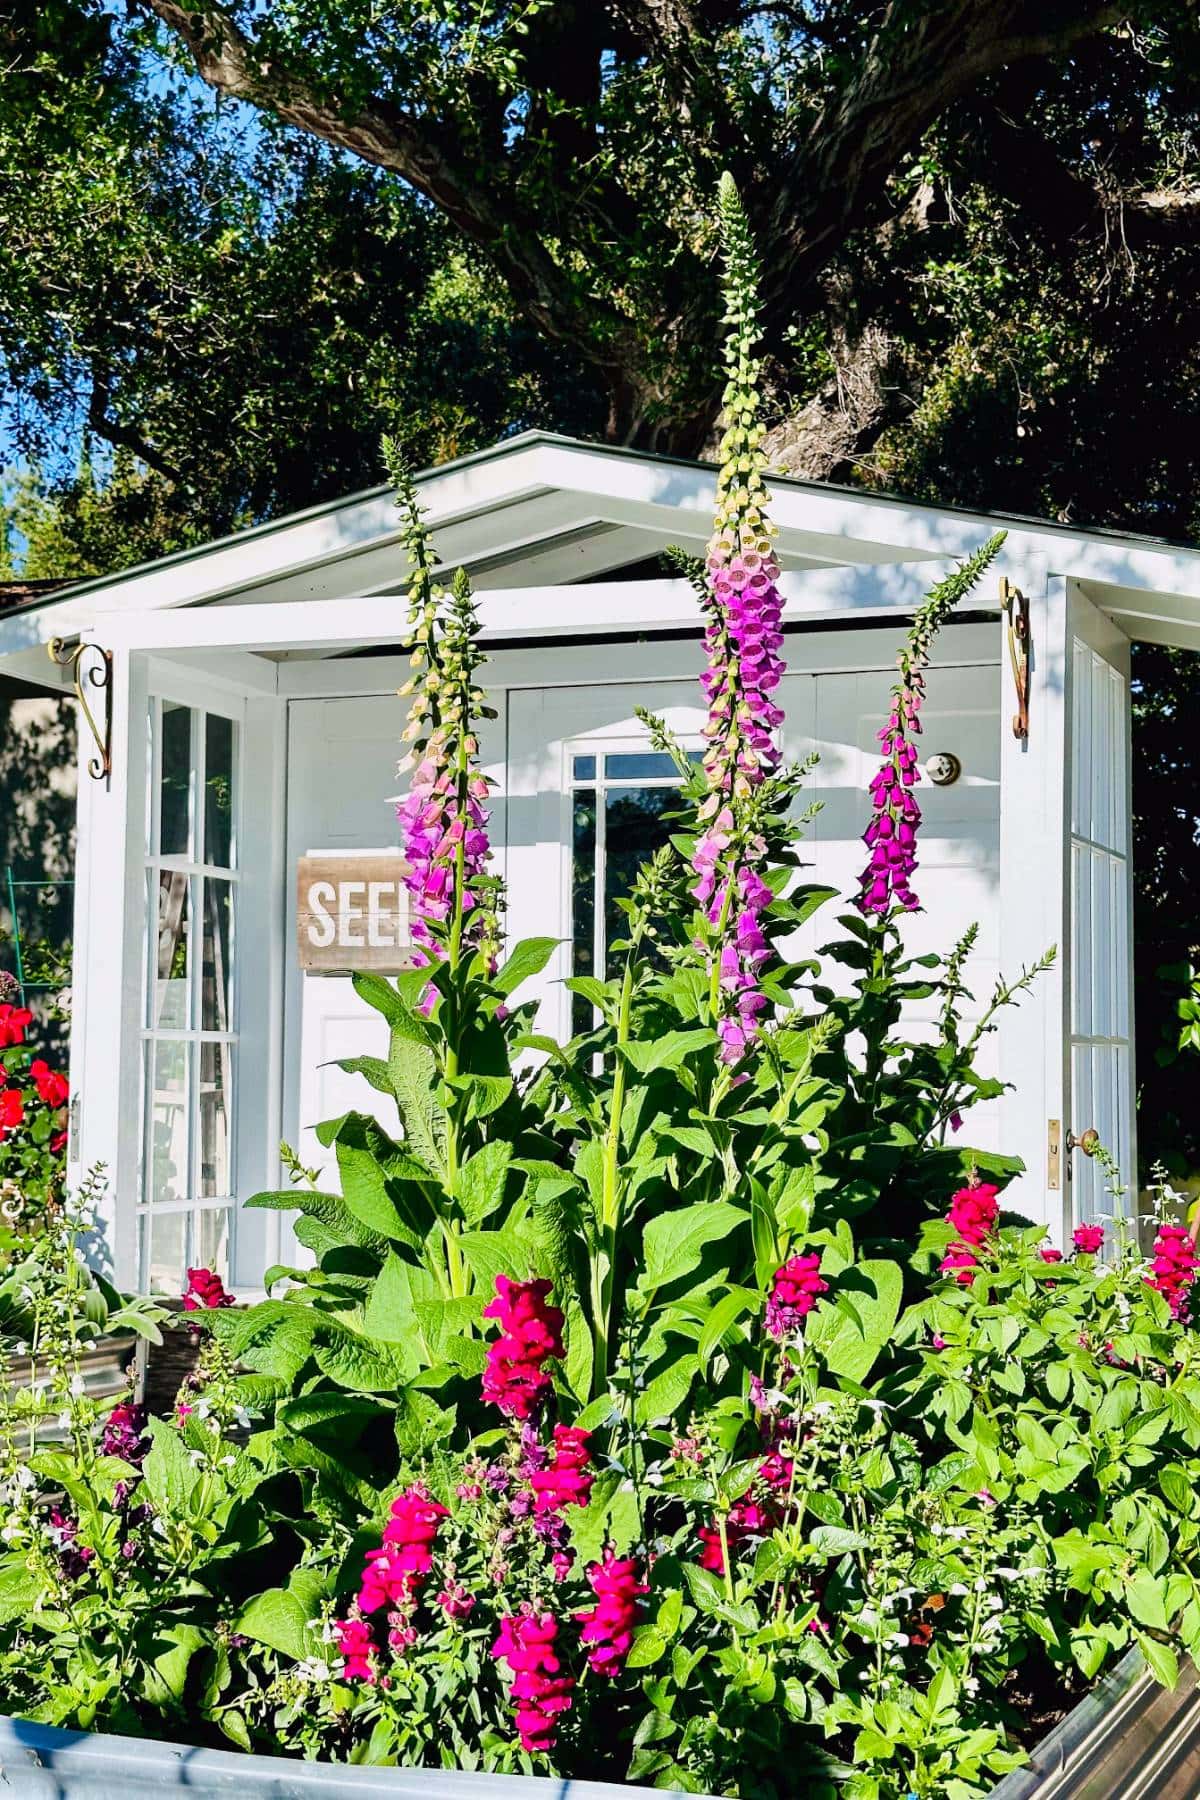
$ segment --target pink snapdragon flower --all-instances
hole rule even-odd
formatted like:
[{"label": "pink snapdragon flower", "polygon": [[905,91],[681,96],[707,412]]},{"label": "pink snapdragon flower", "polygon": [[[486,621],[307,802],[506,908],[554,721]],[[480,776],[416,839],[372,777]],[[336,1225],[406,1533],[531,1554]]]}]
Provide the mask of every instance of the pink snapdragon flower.
[{"label": "pink snapdragon flower", "polygon": [[375,1648],[370,1627],[364,1619],[352,1617],[342,1621],[335,1621],[333,1627],[334,1637],[343,1661],[342,1675],[345,1680],[374,1686],[377,1680],[373,1658]]},{"label": "pink snapdragon flower", "polygon": [[542,1279],[519,1283],[502,1274],[495,1277],[496,1298],[484,1308],[484,1317],[498,1320],[502,1334],[489,1344],[482,1382],[482,1397],[513,1419],[524,1420],[530,1418],[553,1387],[553,1377],[541,1366],[549,1359],[563,1357],[562,1332],[565,1317],[558,1307],[545,1304],[553,1283]]},{"label": "pink snapdragon flower", "polygon": [[639,1579],[637,1565],[632,1558],[618,1558],[612,1548],[605,1548],[602,1562],[593,1564],[587,1569],[587,1579],[597,1598],[597,1606],[574,1615],[581,1626],[580,1639],[587,1647],[589,1665],[596,1674],[611,1677],[620,1673],[632,1646],[633,1634],[642,1613],[640,1598],[650,1591]]},{"label": "pink snapdragon flower", "polygon": [[491,1656],[506,1663],[513,1674],[511,1693],[515,1706],[515,1723],[522,1748],[532,1753],[546,1753],[552,1748],[560,1716],[571,1708],[575,1681],[569,1673],[564,1673],[554,1647],[559,1624],[551,1613],[526,1605],[517,1614],[502,1616]]},{"label": "pink snapdragon flower", "polygon": [[553,1434],[553,1460],[543,1469],[531,1471],[528,1479],[533,1490],[535,1517],[561,1513],[569,1505],[583,1507],[588,1504],[593,1478],[591,1473],[590,1432],[556,1423]]},{"label": "pink snapdragon flower", "polygon": [[118,1457],[132,1464],[139,1464],[149,1447],[145,1437],[146,1421],[144,1408],[131,1403],[119,1403],[110,1412],[105,1420],[101,1448],[104,1455]]},{"label": "pink snapdragon flower", "polygon": [[979,1265],[978,1258],[969,1247],[960,1242],[949,1246],[939,1265],[940,1270],[943,1274],[952,1275],[958,1285],[966,1286],[971,1285]]},{"label": "pink snapdragon flower", "polygon": [[447,1510],[431,1497],[423,1484],[415,1482],[393,1500],[380,1546],[367,1552],[357,1604],[361,1613],[368,1615],[382,1608],[399,1609],[409,1607],[433,1565],[432,1552],[441,1520],[447,1516]]},{"label": "pink snapdragon flower", "polygon": [[1191,1235],[1184,1226],[1163,1223],[1156,1235],[1150,1274],[1145,1278],[1148,1285],[1166,1298],[1173,1318],[1186,1323],[1189,1309],[1189,1291],[1200,1271],[1200,1262]]},{"label": "pink snapdragon flower", "polygon": [[829,1284],[820,1275],[820,1252],[794,1255],[775,1271],[765,1310],[765,1327],[770,1336],[780,1340],[795,1332],[803,1318],[814,1309],[821,1295],[829,1291]]},{"label": "pink snapdragon flower", "polygon": [[205,1268],[188,1268],[187,1273],[187,1284],[183,1297],[183,1310],[192,1311],[230,1307],[236,1304],[234,1296],[226,1291],[220,1277],[212,1270]]},{"label": "pink snapdragon flower", "polygon": [[956,1192],[952,1197],[947,1217],[948,1223],[953,1227],[961,1241],[969,1245],[981,1245],[995,1228],[998,1216],[998,1188],[991,1184],[980,1182],[973,1185],[969,1184]]},{"label": "pink snapdragon flower", "polygon": [[1076,1227],[1073,1233],[1073,1245],[1077,1251],[1087,1254],[1097,1254],[1103,1246],[1105,1231],[1102,1225],[1085,1223]]},{"label": "pink snapdragon flower", "polygon": [[1038,1253],[1041,1260],[1049,1265],[1063,1262],[1063,1252],[1059,1249],[1049,1246],[1041,1246]]}]

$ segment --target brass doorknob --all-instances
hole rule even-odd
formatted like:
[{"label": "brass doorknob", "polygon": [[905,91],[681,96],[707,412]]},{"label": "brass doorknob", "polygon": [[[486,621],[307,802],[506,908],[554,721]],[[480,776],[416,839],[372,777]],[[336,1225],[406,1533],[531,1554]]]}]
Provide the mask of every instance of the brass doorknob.
[{"label": "brass doorknob", "polygon": [[1079,1135],[1069,1134],[1067,1141],[1068,1149],[1078,1148],[1089,1158],[1094,1155],[1100,1143],[1100,1133],[1094,1128],[1089,1128]]}]

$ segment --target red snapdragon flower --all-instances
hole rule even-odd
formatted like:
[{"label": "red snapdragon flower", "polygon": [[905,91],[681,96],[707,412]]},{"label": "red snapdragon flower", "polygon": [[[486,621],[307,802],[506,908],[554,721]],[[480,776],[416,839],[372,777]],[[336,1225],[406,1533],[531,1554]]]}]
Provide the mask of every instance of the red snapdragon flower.
[{"label": "red snapdragon flower", "polygon": [[605,1549],[602,1562],[590,1565],[586,1577],[597,1598],[597,1606],[574,1615],[581,1626],[580,1639],[587,1647],[589,1665],[596,1674],[611,1677],[620,1673],[632,1646],[633,1634],[642,1613],[640,1597],[649,1592],[648,1586],[639,1581],[637,1566],[632,1558],[618,1558],[611,1547]]},{"label": "red snapdragon flower", "polygon": [[1039,1249],[1039,1256],[1042,1261],[1049,1264],[1056,1264],[1063,1261],[1063,1252],[1056,1248],[1042,1245]]},{"label": "red snapdragon flower", "polygon": [[513,1674],[511,1693],[515,1704],[515,1722],[522,1748],[531,1752],[546,1752],[552,1747],[560,1715],[571,1709],[575,1679],[564,1672],[554,1648],[559,1623],[550,1612],[539,1612],[527,1604],[517,1614],[501,1617],[498,1635],[492,1647],[491,1656],[507,1663]]},{"label": "red snapdragon flower", "polygon": [[36,1087],[39,1097],[46,1106],[56,1109],[65,1104],[69,1096],[69,1085],[65,1076],[51,1069],[43,1058],[36,1058],[31,1062],[29,1073]]},{"label": "red snapdragon flower", "polygon": [[1173,1318],[1186,1323],[1188,1311],[1188,1292],[1200,1269],[1200,1263],[1191,1235],[1184,1226],[1164,1223],[1156,1236],[1150,1274],[1145,1278],[1148,1285],[1166,1297]]},{"label": "red snapdragon flower", "polygon": [[496,1297],[484,1310],[484,1316],[499,1321],[502,1334],[488,1346],[486,1367],[482,1379],[482,1397],[510,1417],[525,1421],[535,1412],[553,1385],[552,1375],[541,1367],[548,1358],[561,1358],[564,1353],[562,1334],[564,1315],[560,1309],[546,1303],[553,1284],[545,1279],[519,1283],[502,1274],[495,1277]]},{"label": "red snapdragon flower", "polygon": [[0,1005],[0,1048],[8,1048],[24,1042],[26,1030],[32,1021],[32,1011],[3,1001]]},{"label": "red snapdragon flower", "polygon": [[21,1125],[24,1120],[24,1103],[22,1093],[16,1088],[6,1088],[0,1091],[0,1141],[2,1141],[9,1131]]},{"label": "red snapdragon flower", "polygon": [[820,1252],[793,1256],[775,1271],[765,1309],[765,1328],[773,1338],[782,1339],[797,1330],[802,1318],[814,1309],[820,1296],[829,1290],[829,1284],[820,1277]]},{"label": "red snapdragon flower", "polygon": [[[774,1521],[768,1510],[754,1500],[743,1498],[733,1505],[726,1516],[725,1534],[731,1556],[747,1538],[766,1535],[772,1528]],[[701,1550],[698,1561],[700,1567],[720,1575],[726,1572],[720,1531],[716,1523],[698,1528]]]},{"label": "red snapdragon flower", "polygon": [[203,1268],[188,1268],[187,1273],[187,1285],[183,1298],[183,1309],[189,1311],[223,1308],[236,1304],[234,1296],[226,1291],[220,1278],[214,1271]]},{"label": "red snapdragon flower", "polygon": [[1076,1250],[1088,1254],[1097,1254],[1104,1243],[1105,1230],[1103,1226],[1098,1224],[1083,1224],[1076,1227],[1073,1233],[1073,1243]]}]

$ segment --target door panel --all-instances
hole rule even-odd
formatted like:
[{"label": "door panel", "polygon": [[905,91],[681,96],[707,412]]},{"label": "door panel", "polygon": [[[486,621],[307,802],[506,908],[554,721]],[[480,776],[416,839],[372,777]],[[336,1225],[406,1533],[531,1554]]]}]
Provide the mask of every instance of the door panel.
[{"label": "door panel", "polygon": [[[1076,1138],[1093,1127],[1118,1162],[1131,1189],[1136,1187],[1134,1132],[1130,919],[1129,640],[1081,594],[1073,593],[1070,603],[1068,673],[1068,743],[1070,850],[1065,938],[1067,945],[1067,1121]],[[1113,1210],[1100,1167],[1076,1148],[1067,1159],[1071,1185],[1068,1225]]]},{"label": "door panel", "polygon": [[[302,854],[391,850],[400,846],[396,798],[407,782],[396,774],[406,704],[394,694],[291,702],[289,710],[289,781],[287,869],[284,1136],[296,1147],[305,1166],[327,1172],[335,1160],[317,1141],[313,1127],[350,1109],[374,1115],[393,1133],[397,1125],[395,1105],[359,1076],[345,1074],[335,1062],[352,1055],[387,1055],[387,1028],[381,1016],[357,997],[349,975],[302,974],[297,966],[295,871]],[[504,853],[503,717],[480,733],[484,772],[500,784],[492,804],[491,832],[501,873]]]}]

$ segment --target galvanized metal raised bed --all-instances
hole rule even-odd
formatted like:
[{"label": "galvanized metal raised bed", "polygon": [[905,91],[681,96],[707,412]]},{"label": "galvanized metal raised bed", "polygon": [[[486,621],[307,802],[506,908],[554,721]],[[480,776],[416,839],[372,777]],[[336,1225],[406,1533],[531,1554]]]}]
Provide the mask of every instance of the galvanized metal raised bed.
[{"label": "galvanized metal raised bed", "polygon": [[[435,1800],[637,1800],[683,1800],[659,1790],[581,1781],[487,1775],[427,1769],[380,1769],[305,1762],[56,1728],[0,1717],[0,1796],[21,1800],[129,1800],[164,1792],[203,1796],[247,1796],[249,1800]],[[1200,1793],[1200,1692],[1190,1667],[1172,1694],[1155,1684],[1135,1651],[1129,1656],[1051,1732],[1035,1751],[1029,1765],[1005,1778],[993,1791],[991,1800],[1195,1800]]]}]

